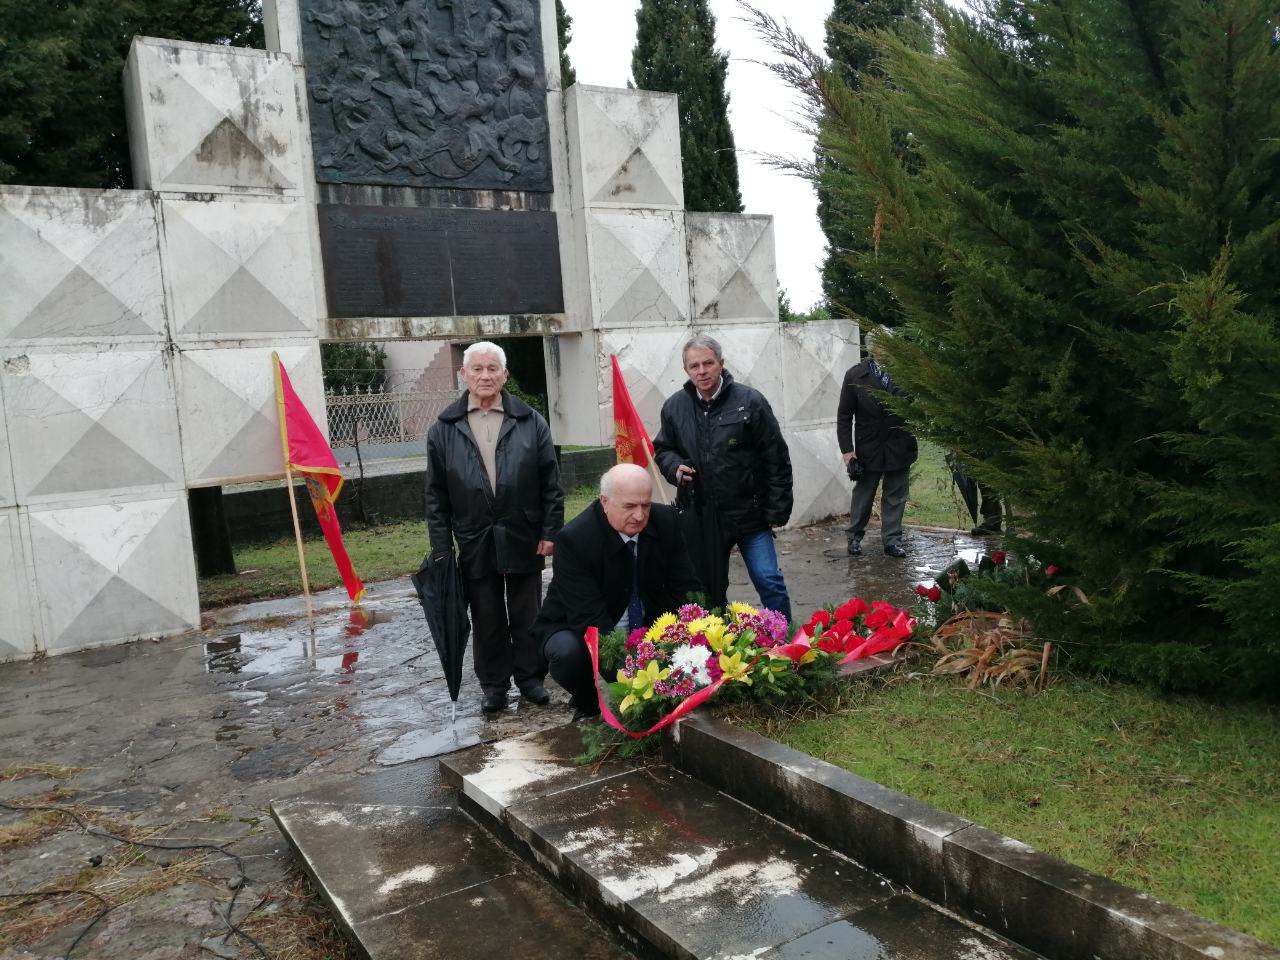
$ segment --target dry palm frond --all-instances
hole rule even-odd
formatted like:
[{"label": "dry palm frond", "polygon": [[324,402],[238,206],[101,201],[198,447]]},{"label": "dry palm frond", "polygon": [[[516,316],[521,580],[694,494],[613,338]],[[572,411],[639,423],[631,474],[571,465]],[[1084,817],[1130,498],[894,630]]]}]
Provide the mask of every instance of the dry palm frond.
[{"label": "dry palm frond", "polygon": [[939,626],[930,638],[929,646],[940,655],[932,670],[933,675],[954,675],[966,677],[969,688],[974,689],[985,683],[1029,686],[1033,689],[1043,689],[1047,679],[1050,643],[1036,644],[1027,621],[1012,619],[1008,614],[990,611],[965,611],[955,615]]}]

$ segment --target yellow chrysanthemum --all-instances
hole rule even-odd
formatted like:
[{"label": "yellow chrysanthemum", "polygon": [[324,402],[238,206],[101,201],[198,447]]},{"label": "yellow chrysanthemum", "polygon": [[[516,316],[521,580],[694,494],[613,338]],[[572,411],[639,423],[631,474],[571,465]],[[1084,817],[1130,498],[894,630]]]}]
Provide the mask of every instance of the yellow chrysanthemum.
[{"label": "yellow chrysanthemum", "polygon": [[657,618],[646,633],[645,638],[651,642],[658,642],[667,628],[678,622],[676,615],[668,612],[663,614]]},{"label": "yellow chrysanthemum", "polygon": [[754,615],[758,613],[757,609],[743,602],[734,602],[729,604],[729,612],[736,617],[746,615]]}]

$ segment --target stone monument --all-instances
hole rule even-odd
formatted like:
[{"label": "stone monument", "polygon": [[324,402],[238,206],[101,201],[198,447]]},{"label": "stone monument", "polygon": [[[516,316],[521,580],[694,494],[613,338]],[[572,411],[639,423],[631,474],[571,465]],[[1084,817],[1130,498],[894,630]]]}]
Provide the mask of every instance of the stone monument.
[{"label": "stone monument", "polygon": [[543,336],[554,433],[560,443],[607,444],[612,436],[609,354],[617,354],[643,417],[655,427],[660,400],[683,382],[679,346],[696,329],[720,338],[733,373],[765,392],[783,423],[796,468],[796,524],[840,512],[848,499],[832,430],[840,373],[856,359],[856,328],[848,322],[779,325],[771,218],[684,212],[676,96],[578,85],[559,90],[554,4],[521,0],[266,0],[266,52],[136,37],[125,73],[135,191],[0,187],[0,256],[8,286],[0,302],[0,660],[181,632],[200,624],[186,490],[283,475],[269,357],[279,351],[300,394],[323,424],[320,341]]}]

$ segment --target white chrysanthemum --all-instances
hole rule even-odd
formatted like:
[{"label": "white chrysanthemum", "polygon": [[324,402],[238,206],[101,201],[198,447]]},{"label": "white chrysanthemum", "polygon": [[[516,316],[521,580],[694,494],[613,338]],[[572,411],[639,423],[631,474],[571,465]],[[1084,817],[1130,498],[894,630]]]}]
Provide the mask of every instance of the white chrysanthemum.
[{"label": "white chrysanthemum", "polygon": [[706,647],[686,644],[672,648],[669,664],[673,671],[678,669],[688,676],[692,677],[698,686],[705,686],[711,683],[711,678],[707,669],[706,662],[710,653]]}]

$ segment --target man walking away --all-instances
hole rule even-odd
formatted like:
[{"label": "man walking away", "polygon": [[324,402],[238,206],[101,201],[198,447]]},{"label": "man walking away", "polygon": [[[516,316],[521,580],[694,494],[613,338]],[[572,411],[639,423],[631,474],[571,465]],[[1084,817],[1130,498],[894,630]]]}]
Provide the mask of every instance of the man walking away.
[{"label": "man walking away", "polygon": [[[861,478],[855,481],[851,495],[850,522],[846,529],[848,553],[854,557],[862,554],[861,542],[871,513],[877,486],[883,484],[881,507],[881,535],[884,554],[900,559],[907,557],[902,542],[902,521],[908,496],[910,467],[918,457],[916,438],[907,430],[905,422],[884,403],[883,397],[904,393],[868,352],[861,362],[846,372],[839,400],[836,424],[837,439],[846,466],[856,458],[863,468]],[[874,345],[868,336],[868,351]]]}]

